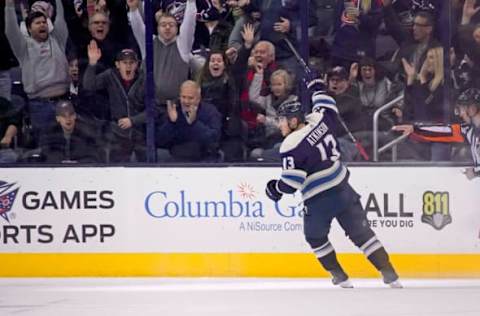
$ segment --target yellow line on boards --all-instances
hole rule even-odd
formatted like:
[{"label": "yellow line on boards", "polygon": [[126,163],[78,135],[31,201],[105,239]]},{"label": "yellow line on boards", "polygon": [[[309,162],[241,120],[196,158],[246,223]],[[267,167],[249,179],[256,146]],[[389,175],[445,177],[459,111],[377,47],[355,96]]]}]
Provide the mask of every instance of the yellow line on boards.
[{"label": "yellow line on boards", "polygon": [[[14,254],[10,253],[0,253],[0,277],[129,277],[290,277],[329,277],[312,254],[296,253],[140,253],[34,253]],[[392,254],[391,259],[401,277],[429,278],[480,277],[480,254]],[[338,254],[339,260],[351,277],[356,278],[366,278],[379,277],[378,273],[370,264],[362,254]]]}]

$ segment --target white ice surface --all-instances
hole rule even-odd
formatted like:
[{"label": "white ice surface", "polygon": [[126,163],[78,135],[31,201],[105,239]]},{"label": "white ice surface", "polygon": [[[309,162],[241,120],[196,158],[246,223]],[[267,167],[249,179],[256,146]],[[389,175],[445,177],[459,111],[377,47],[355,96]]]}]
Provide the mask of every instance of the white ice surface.
[{"label": "white ice surface", "polygon": [[382,284],[379,279],[352,279],[355,289],[342,289],[334,287],[328,279],[317,279],[193,278],[54,278],[50,279],[34,278],[0,278],[0,315],[71,316],[81,315],[100,316],[146,315],[177,316],[191,315],[200,316],[264,316],[268,315],[281,316],[328,315],[335,316],[480,316],[480,279],[444,279],[440,280],[428,279],[403,279],[404,289],[391,289]]}]

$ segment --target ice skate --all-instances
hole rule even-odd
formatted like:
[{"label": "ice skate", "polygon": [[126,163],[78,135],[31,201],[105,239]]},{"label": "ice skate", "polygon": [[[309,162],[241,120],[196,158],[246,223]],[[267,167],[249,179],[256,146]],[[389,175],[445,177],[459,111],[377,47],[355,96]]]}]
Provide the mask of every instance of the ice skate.
[{"label": "ice skate", "polygon": [[395,288],[400,289],[398,288],[403,288],[403,286],[399,280],[399,278],[395,271],[391,270],[392,271],[381,271],[383,278],[384,283],[388,285],[391,288]]},{"label": "ice skate", "polygon": [[332,277],[332,283],[342,288],[353,288],[353,285],[346,274],[342,271],[331,271]]},{"label": "ice skate", "polygon": [[338,283],[337,284],[335,280],[332,280],[333,284],[338,286],[342,288],[352,288],[354,287],[352,283],[348,278],[347,280],[341,281]]},{"label": "ice skate", "polygon": [[391,288],[395,288],[398,289],[403,288],[403,286],[399,280],[398,279],[394,281],[389,283],[385,283]]}]

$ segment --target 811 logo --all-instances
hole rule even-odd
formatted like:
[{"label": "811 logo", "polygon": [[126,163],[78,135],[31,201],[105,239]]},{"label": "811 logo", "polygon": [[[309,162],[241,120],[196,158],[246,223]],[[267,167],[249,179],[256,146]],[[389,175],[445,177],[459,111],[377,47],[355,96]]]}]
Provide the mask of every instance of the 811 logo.
[{"label": "811 logo", "polygon": [[15,200],[17,194],[19,189],[18,187],[16,188],[10,189],[16,184],[14,183],[9,183],[2,181],[0,181],[0,217],[1,217],[9,223],[9,219],[8,214],[11,210]]},{"label": "811 logo", "polygon": [[423,223],[427,223],[437,230],[440,230],[452,222],[452,218],[450,213],[449,204],[449,192],[439,192],[425,191],[422,200],[423,200],[422,215],[421,219]]}]

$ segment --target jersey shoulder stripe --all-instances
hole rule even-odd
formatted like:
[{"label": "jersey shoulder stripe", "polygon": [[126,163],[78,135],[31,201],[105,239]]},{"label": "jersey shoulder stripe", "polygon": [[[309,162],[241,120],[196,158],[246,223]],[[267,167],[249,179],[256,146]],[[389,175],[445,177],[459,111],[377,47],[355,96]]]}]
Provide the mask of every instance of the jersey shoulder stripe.
[{"label": "jersey shoulder stripe", "polygon": [[322,109],[328,109],[332,110],[337,113],[338,113],[338,109],[336,105],[336,101],[330,96],[321,92],[317,92],[313,94],[312,99],[312,112],[318,112]]},{"label": "jersey shoulder stripe", "polygon": [[323,118],[323,113],[312,113],[306,116],[306,121],[307,125],[304,127],[292,133],[285,138],[280,148],[280,153],[281,155],[295,149],[305,138],[310,132],[316,128]]}]

